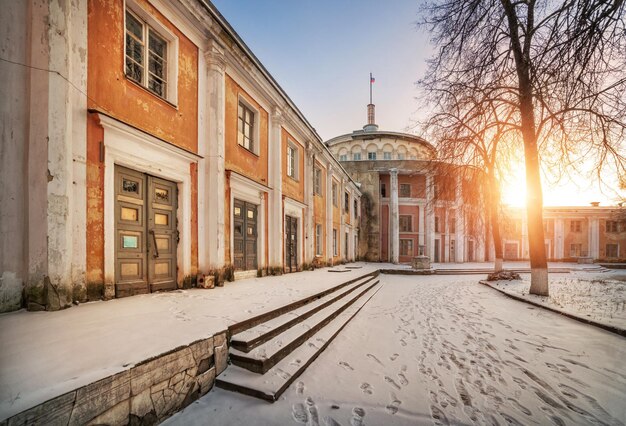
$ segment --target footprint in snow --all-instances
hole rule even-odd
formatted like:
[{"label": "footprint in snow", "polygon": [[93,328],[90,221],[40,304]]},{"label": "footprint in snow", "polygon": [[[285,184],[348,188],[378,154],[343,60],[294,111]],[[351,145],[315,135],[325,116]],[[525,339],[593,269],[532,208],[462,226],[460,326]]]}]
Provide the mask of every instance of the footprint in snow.
[{"label": "footprint in snow", "polygon": [[384,365],[375,355],[368,353],[367,356],[368,357],[376,362],[381,365]]},{"label": "footprint in snow", "polygon": [[349,363],[342,361],[340,361],[339,364],[341,366],[345,369],[350,371],[354,371],[354,369]]},{"label": "footprint in snow", "polygon": [[308,421],[308,413],[303,403],[296,403],[298,404],[293,404],[292,409],[292,415],[295,421],[299,423],[307,423]]},{"label": "footprint in snow", "polygon": [[371,385],[370,384],[365,382],[361,384],[360,388],[363,392],[364,393],[370,395],[373,393],[373,389]]},{"label": "footprint in snow", "polygon": [[388,358],[392,361],[395,361],[399,356],[399,354],[398,353],[394,353],[393,355]]},{"label": "footprint in snow", "polygon": [[399,409],[399,407],[402,402],[392,393],[390,394],[392,401],[386,406],[386,410],[389,414],[393,415],[397,413]]},{"label": "footprint in snow", "polygon": [[296,385],[296,392],[299,394],[303,394],[305,389],[305,386],[303,382],[301,381],[299,381]]},{"label": "footprint in snow", "polygon": [[355,407],[352,411],[353,416],[352,417],[349,423],[353,426],[360,426],[364,425],[363,420],[366,414],[364,409],[359,407]]}]

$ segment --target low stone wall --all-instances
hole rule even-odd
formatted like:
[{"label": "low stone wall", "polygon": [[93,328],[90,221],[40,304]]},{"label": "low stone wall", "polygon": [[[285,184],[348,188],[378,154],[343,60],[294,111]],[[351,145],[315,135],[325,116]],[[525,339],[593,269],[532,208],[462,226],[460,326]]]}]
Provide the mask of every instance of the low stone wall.
[{"label": "low stone wall", "polygon": [[84,424],[97,425],[155,424],[165,419],[205,394],[213,387],[216,376],[222,373],[227,365],[228,353],[227,330],[213,336],[170,351],[139,363],[128,370],[115,374],[52,399],[0,422],[0,426],[11,425],[80,425]]}]

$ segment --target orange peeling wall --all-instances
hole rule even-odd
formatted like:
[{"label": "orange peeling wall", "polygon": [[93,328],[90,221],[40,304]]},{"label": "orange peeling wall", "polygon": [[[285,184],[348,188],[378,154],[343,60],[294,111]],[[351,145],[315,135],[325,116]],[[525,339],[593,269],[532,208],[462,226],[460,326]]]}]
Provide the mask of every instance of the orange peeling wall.
[{"label": "orange peeling wall", "polygon": [[[284,129],[281,129],[282,151],[282,187],[283,195],[300,202],[304,203],[304,180],[313,178],[305,176],[304,163],[305,149],[291,134]],[[297,181],[287,175],[287,148],[289,139],[298,147],[298,168]]]},{"label": "orange peeling wall", "polygon": [[314,194],[314,226],[311,232],[314,239],[314,253],[316,256],[316,240],[317,236],[315,227],[316,223],[322,225],[321,246],[322,251],[321,258],[323,259],[327,259],[326,252],[326,204],[327,200],[326,187],[327,176],[326,169],[320,164],[316,162],[316,167],[321,170],[321,195]]},{"label": "orange peeling wall", "polygon": [[[178,106],[173,105],[126,78],[124,65],[125,13],[123,0],[88,0],[88,75],[87,80],[88,108],[100,111],[125,123],[188,151],[197,152],[198,130],[198,48],[171,23],[145,0],[137,0],[140,6],[178,37]],[[103,283],[104,276],[104,165],[100,160],[100,143],[104,141],[104,133],[95,114],[89,114],[87,128],[87,281],[91,283]],[[197,203],[197,166],[193,164],[190,171],[192,179],[192,237],[192,273],[196,273],[198,264]]]},{"label": "orange peeling wall", "polygon": [[[227,74],[225,80],[226,103],[225,108],[225,165],[226,169],[232,170],[254,181],[267,186],[268,182],[268,113]],[[260,143],[258,152],[258,156],[237,143],[238,125],[238,112],[239,96],[241,96],[258,110],[260,118],[259,127],[259,140],[254,143]]]},{"label": "orange peeling wall", "polygon": [[118,119],[187,150],[197,153],[198,129],[198,48],[145,0],[136,0],[141,7],[171,31],[178,39],[178,103],[176,107],[125,77],[125,17],[124,2],[120,0],[89,0],[88,7],[88,107],[100,110]]}]

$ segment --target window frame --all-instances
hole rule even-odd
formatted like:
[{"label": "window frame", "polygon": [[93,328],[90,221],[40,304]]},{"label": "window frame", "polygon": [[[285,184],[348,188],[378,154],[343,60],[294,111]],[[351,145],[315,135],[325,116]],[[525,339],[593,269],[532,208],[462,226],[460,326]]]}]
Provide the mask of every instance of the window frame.
[{"label": "window frame", "polygon": [[348,191],[344,191],[344,213],[349,214],[350,212],[350,194]]},{"label": "window frame", "polygon": [[[122,66],[122,71],[126,80],[138,86],[174,107],[177,108],[178,98],[178,62],[179,40],[177,36],[168,28],[140,6],[135,0],[126,0],[124,11],[124,38],[123,42],[124,60]],[[142,24],[142,29],[143,41],[142,45],[143,63],[142,81],[138,82],[127,73],[126,59],[129,58],[134,61],[134,59],[128,56],[126,52],[127,48],[127,36],[129,32],[127,28],[127,12]],[[150,59],[149,40],[150,30],[166,43],[166,53],[164,70],[165,78],[165,89],[163,94],[161,95],[149,88]]]},{"label": "window frame", "polygon": [[582,232],[582,220],[570,220],[570,232],[574,232],[578,233]]},{"label": "window frame", "polygon": [[383,160],[391,160],[392,158],[392,153],[388,151],[384,151],[386,152],[383,152]]},{"label": "window frame", "polygon": [[434,232],[436,233],[440,233],[440,223],[439,216],[435,216],[434,219]]},{"label": "window frame", "polygon": [[348,161],[347,158],[347,154],[342,154],[340,155],[339,156],[339,161],[341,162]]},{"label": "window frame", "polygon": [[[581,257],[582,255],[582,243],[570,243],[570,257],[574,258],[575,257]],[[577,250],[579,252],[576,254]],[[578,250],[575,249],[578,248]]]},{"label": "window frame", "polygon": [[367,157],[368,161],[373,161],[377,160],[377,153],[373,151],[367,153]]},{"label": "window frame", "polygon": [[[238,96],[237,111],[237,143],[240,147],[257,156],[259,155],[260,136],[259,131],[259,120],[260,116],[259,111],[251,102],[241,95]],[[240,132],[239,125],[241,119],[239,114],[240,106],[244,108],[244,113],[247,109],[251,114],[253,119],[252,124],[250,141],[252,146],[251,147],[247,147],[239,141],[239,135],[241,134],[245,139],[245,134]]]},{"label": "window frame", "polygon": [[333,206],[338,208],[339,207],[338,202],[338,184],[333,180],[331,188],[332,190],[332,200]]},{"label": "window frame", "polygon": [[606,220],[605,223],[605,229],[607,233],[618,233],[619,231],[619,222],[615,220]]},{"label": "window frame", "polygon": [[[407,214],[409,215],[398,215],[399,219],[398,221],[399,225],[399,232],[413,232],[413,215]],[[403,217],[406,221],[408,217],[408,229],[403,229],[402,222]]]},{"label": "window frame", "polygon": [[337,239],[338,233],[336,228],[333,228],[333,257],[337,257],[339,255],[338,252],[338,243]]},{"label": "window frame", "polygon": [[314,195],[322,196],[323,195],[322,191],[322,172],[321,168],[316,165],[314,166],[313,187],[313,191]]},{"label": "window frame", "polygon": [[[287,176],[296,181],[299,181],[299,149],[296,143],[289,139],[288,138],[287,147],[286,159],[287,163]],[[290,150],[292,154],[290,158]]]},{"label": "window frame", "polygon": [[316,256],[323,256],[322,244],[323,238],[323,231],[322,224],[316,223],[316,247],[315,245],[316,252]]},{"label": "window frame", "polygon": [[[402,256],[414,256],[414,240],[411,238],[400,238],[399,241],[399,255]],[[408,243],[408,247],[404,247],[407,248],[406,253],[403,253],[403,245],[405,244]]]},{"label": "window frame", "polygon": [[[401,198],[411,198],[411,184],[407,183],[399,183],[398,188],[398,196]],[[405,191],[404,192],[402,188],[407,188],[408,186],[408,195],[404,195]]]},{"label": "window frame", "polygon": [[[610,258],[612,259],[619,258],[619,243],[614,242],[612,243],[606,243],[605,246],[605,258]],[[609,253],[609,246],[614,246],[615,248],[615,254],[614,256],[610,256]]]},{"label": "window frame", "polygon": [[354,161],[361,161],[362,157],[360,152],[358,153],[354,153],[352,154],[353,160]]}]

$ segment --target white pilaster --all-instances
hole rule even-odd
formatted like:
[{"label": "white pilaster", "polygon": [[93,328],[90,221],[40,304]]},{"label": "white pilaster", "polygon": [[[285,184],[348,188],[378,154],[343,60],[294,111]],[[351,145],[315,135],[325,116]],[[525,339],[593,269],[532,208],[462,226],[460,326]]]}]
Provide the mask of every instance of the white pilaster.
[{"label": "white pilaster", "polygon": [[304,222],[305,220],[304,233],[304,262],[310,263],[313,259],[314,253],[314,241],[315,227],[313,223],[313,213],[314,205],[313,186],[314,182],[313,169],[313,151],[312,146],[313,142],[307,141],[306,145],[304,167],[305,165],[304,178],[305,204],[306,204]]},{"label": "white pilaster", "polygon": [[[425,207],[422,203],[418,207],[418,246],[425,246]],[[424,251],[424,254],[426,254],[426,251]]]},{"label": "white pilaster", "polygon": [[455,214],[455,252],[455,261],[460,263],[465,262],[465,243],[466,239],[465,236],[464,209],[462,193],[462,180],[460,176],[458,176],[455,194],[455,201],[456,205]]},{"label": "white pilaster", "polygon": [[564,258],[564,219],[560,218],[556,218],[555,221],[555,250],[554,254],[555,260],[559,260]]},{"label": "white pilaster", "polygon": [[283,265],[283,218],[282,185],[282,151],[281,128],[284,122],[284,118],[281,109],[275,107],[270,118],[270,129],[268,153],[268,172],[269,184],[272,189],[269,194],[269,216],[268,225],[269,237],[268,241],[269,255],[269,264],[274,267]]},{"label": "white pilaster", "polygon": [[394,168],[390,170],[390,184],[391,188],[390,207],[390,224],[391,258],[392,263],[398,263],[399,259],[399,216],[398,193],[398,170]]},{"label": "white pilaster", "polygon": [[333,168],[332,164],[329,164],[327,170],[327,188],[326,206],[327,212],[326,216],[327,220],[326,225],[326,246],[327,260],[332,262],[333,256],[333,212],[332,185],[333,180],[332,176],[334,176],[332,172]]},{"label": "white pilaster", "polygon": [[222,50],[216,41],[210,39],[205,58],[207,69],[206,91],[207,89],[205,132],[206,130],[205,156],[200,182],[204,191],[199,198],[206,197],[206,202],[202,204],[204,209],[199,211],[199,220],[204,216],[201,228],[203,232],[198,234],[200,239],[205,239],[203,249],[206,254],[205,259],[200,259],[200,264],[207,268],[223,266],[225,257],[225,139],[224,135],[225,119],[225,78],[226,60]]},{"label": "white pilaster", "polygon": [[599,218],[589,218],[589,256],[594,259],[599,258]]},{"label": "white pilaster", "polygon": [[425,229],[426,237],[425,241],[426,245],[426,255],[430,257],[431,262],[434,262],[435,256],[435,234],[434,225],[435,219],[434,196],[434,178],[432,174],[426,174],[426,212]]}]

